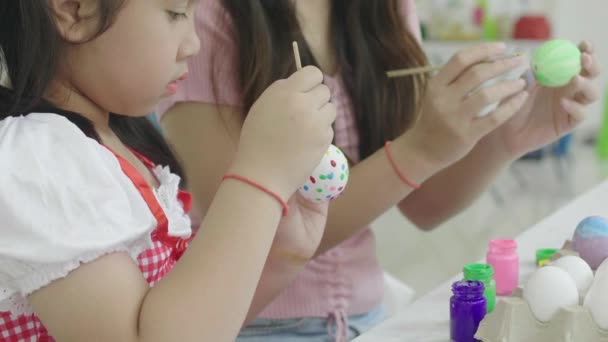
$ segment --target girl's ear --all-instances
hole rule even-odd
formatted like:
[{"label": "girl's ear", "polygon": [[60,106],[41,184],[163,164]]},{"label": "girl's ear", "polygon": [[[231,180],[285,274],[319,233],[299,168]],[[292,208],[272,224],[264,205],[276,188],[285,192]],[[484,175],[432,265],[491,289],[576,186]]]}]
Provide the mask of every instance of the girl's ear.
[{"label": "girl's ear", "polygon": [[50,9],[59,34],[64,40],[70,43],[79,43],[85,41],[94,35],[97,31],[99,27],[99,19],[97,15],[98,7],[97,0],[48,0]]}]

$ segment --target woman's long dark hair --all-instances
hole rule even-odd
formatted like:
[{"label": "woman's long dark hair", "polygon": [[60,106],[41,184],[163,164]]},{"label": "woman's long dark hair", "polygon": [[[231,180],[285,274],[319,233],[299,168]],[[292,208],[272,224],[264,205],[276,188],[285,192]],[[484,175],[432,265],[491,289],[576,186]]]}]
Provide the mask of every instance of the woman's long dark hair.
[{"label": "woman's long dark hair", "polygon": [[[61,40],[57,32],[47,0],[1,0],[0,5],[0,56],[4,60],[0,65],[0,74],[6,71],[11,83],[11,89],[0,86],[0,120],[10,116],[26,115],[34,111],[56,113],[64,116],[78,127],[88,136],[99,141],[99,137],[89,120],[80,115],[59,109],[44,99],[44,95],[55,74],[61,53]],[[183,177],[183,171],[177,159],[161,134],[147,118],[136,118],[111,113],[110,126],[124,144],[152,160],[156,164],[170,166],[172,171]],[[116,15],[122,7],[125,0],[100,0],[98,13],[99,27],[97,34],[90,39],[101,34],[111,26]],[[2,70],[3,64],[6,69]]]},{"label": "woman's long dark hair", "polygon": [[[385,75],[386,70],[397,68],[421,66],[426,64],[426,57],[415,37],[407,30],[399,8],[401,0],[331,0],[331,43],[335,50],[337,65],[345,71],[342,76],[354,108],[360,139],[360,154],[363,159],[372,154],[388,140],[394,139],[411,126],[417,116],[418,99],[425,85],[425,79],[423,75],[389,81]],[[238,71],[245,116],[253,103],[274,80],[287,77],[295,69],[291,42],[296,39],[300,46],[303,63],[317,65],[302,35],[291,0],[223,0],[223,5],[235,29],[239,60]]]}]

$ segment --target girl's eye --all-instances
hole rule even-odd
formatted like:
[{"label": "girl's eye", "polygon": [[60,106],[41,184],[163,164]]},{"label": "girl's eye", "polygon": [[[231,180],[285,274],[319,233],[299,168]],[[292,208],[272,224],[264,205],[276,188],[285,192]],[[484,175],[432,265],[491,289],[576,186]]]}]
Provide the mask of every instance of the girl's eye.
[{"label": "girl's eye", "polygon": [[176,21],[182,19],[187,19],[188,17],[187,13],[183,13],[171,11],[167,11],[167,12],[169,16],[172,21]]}]

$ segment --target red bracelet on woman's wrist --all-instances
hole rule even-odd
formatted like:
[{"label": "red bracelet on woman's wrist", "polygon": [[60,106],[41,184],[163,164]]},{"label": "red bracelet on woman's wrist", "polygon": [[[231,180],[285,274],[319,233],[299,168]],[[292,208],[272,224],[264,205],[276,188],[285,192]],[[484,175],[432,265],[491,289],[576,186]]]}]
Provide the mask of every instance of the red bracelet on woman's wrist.
[{"label": "red bracelet on woman's wrist", "polygon": [[388,158],[395,172],[403,183],[414,189],[417,189],[421,186],[411,181],[403,175],[403,174],[396,163],[392,155],[390,150],[391,142],[387,141],[385,145],[385,151]]}]

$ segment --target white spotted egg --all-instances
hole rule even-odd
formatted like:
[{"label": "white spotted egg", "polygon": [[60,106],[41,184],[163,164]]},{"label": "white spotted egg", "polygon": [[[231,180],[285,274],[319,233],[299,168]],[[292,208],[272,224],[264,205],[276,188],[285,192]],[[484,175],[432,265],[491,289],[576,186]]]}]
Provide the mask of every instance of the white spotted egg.
[{"label": "white spotted egg", "polygon": [[321,203],[333,200],[338,197],[344,190],[347,184],[349,176],[349,168],[348,161],[344,154],[338,147],[331,145],[321,161],[307,181],[300,187],[299,192],[303,197],[310,201],[317,203]]}]

